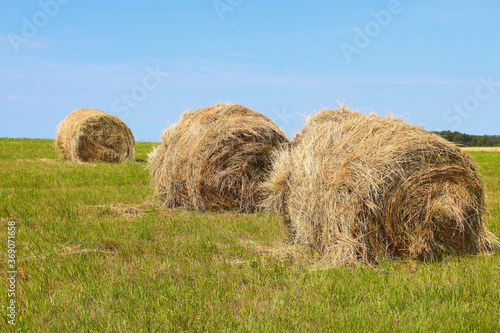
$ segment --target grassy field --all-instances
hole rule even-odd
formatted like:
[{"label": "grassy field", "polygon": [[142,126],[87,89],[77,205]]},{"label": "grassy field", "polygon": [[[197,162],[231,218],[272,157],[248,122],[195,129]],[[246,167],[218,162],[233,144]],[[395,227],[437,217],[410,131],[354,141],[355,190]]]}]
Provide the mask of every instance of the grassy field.
[{"label": "grassy field", "polygon": [[[137,161],[123,164],[78,164],[60,159],[54,149],[52,140],[0,139],[0,216],[4,239],[0,256],[2,264],[0,291],[4,298],[0,331],[39,332],[162,332],[203,331],[280,332],[285,331],[336,332],[500,332],[500,253],[468,257],[449,257],[439,263],[402,260],[384,262],[375,267],[337,268],[327,269],[315,266],[315,256],[304,249],[285,244],[286,232],[275,216],[227,212],[201,214],[183,210],[159,210],[154,203],[145,165],[147,153],[152,149],[153,143],[137,143]],[[480,164],[490,199],[489,229],[500,236],[500,152],[472,151],[471,155]],[[17,286],[16,290],[17,320],[14,328],[7,323],[7,227],[10,219],[16,220]]]}]

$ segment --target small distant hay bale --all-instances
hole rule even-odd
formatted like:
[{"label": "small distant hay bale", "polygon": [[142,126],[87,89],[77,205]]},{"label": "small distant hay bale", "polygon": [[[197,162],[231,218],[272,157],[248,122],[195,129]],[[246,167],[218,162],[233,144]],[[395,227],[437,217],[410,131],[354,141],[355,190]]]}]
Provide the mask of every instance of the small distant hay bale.
[{"label": "small distant hay bale", "polygon": [[189,112],[184,112],[179,122],[166,129],[163,133],[161,143],[150,154],[148,159],[152,184],[163,205],[167,207],[184,207],[199,211],[212,210],[238,210],[248,212],[252,211],[259,205],[261,198],[260,184],[265,178],[272,166],[272,155],[278,150],[291,143],[284,132],[278,128],[274,122],[262,114],[240,105],[219,103],[215,105]]},{"label": "small distant hay bale", "polygon": [[108,162],[123,162],[134,159],[135,153],[135,139],[129,127],[122,121],[118,118],[96,109],[91,109],[83,108],[73,112],[64,119],[59,125],[56,140],[56,146],[64,157],[79,162],[105,161]]},{"label": "small distant hay bale", "polygon": [[275,157],[273,170],[262,186],[265,194],[263,205],[268,211],[280,211],[296,243],[307,244],[320,253],[323,263],[328,265],[364,263],[375,263],[383,258],[402,257],[417,259],[438,259],[448,253],[465,254],[486,251],[498,246],[498,239],[486,229],[484,222],[485,208],[485,189],[472,159],[458,147],[442,138],[419,127],[410,125],[392,116],[380,117],[374,114],[364,115],[343,107],[335,110],[325,110],[306,119],[306,126],[296,134],[290,149],[285,149]]}]

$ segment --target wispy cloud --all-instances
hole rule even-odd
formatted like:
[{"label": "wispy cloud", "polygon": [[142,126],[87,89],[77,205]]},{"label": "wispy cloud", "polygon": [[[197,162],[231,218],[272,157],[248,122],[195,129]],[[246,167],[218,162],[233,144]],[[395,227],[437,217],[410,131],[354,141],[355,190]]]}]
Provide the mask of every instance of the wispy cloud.
[{"label": "wispy cloud", "polygon": [[10,47],[8,39],[6,35],[1,33],[0,34],[0,50],[3,50],[9,47]]},{"label": "wispy cloud", "polygon": [[27,101],[36,100],[37,98],[37,96],[33,95],[29,95],[15,94],[9,93],[11,94],[5,94],[7,95],[0,94],[0,100],[6,102],[16,102]]},{"label": "wispy cloud", "polygon": [[232,64],[224,64],[205,60],[201,62],[183,60],[179,61],[185,69],[189,69],[189,75],[185,75],[182,68],[178,73],[187,79],[197,82],[202,82],[207,81],[213,83],[218,82],[222,85],[235,86],[233,85],[284,87],[319,90],[326,87],[352,85],[377,86],[427,86],[431,87],[446,86],[469,86],[477,80],[474,78],[468,78],[436,76],[360,76],[308,75],[298,75],[268,71],[257,66]]},{"label": "wispy cloud", "polygon": [[48,49],[50,44],[46,39],[40,38],[30,38],[28,39],[18,35],[12,34],[6,34],[0,33],[0,49],[5,50],[10,49],[14,51],[16,47],[20,50],[35,50]]},{"label": "wispy cloud", "polygon": [[233,57],[242,58],[251,58],[251,55],[247,53],[234,51],[228,51],[230,52],[226,52],[226,55]]}]

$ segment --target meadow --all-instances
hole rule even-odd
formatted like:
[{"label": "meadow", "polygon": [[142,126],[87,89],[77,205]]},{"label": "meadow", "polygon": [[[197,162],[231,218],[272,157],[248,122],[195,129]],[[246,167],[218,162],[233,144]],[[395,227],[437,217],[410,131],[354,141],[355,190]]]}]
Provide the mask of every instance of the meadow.
[{"label": "meadow", "polygon": [[[155,144],[139,142],[136,147],[136,161],[122,163],[75,163],[61,159],[54,148],[54,140],[0,138],[0,217],[3,239],[0,254],[2,265],[0,291],[4,298],[0,331],[37,332],[225,332],[281,332],[285,331],[322,332],[500,332],[500,252],[462,257],[450,256],[436,262],[405,260],[385,261],[376,266],[338,267],[322,267],[308,249],[287,243],[288,233],[276,215],[244,214],[236,212],[198,213],[181,209],[160,209],[155,201],[146,168],[146,159]],[[487,218],[490,231],[500,236],[500,151],[468,151],[480,166],[488,192],[490,209]],[[11,219],[16,222],[17,283],[16,288],[17,317],[15,326],[8,324],[7,243],[8,223]]]}]

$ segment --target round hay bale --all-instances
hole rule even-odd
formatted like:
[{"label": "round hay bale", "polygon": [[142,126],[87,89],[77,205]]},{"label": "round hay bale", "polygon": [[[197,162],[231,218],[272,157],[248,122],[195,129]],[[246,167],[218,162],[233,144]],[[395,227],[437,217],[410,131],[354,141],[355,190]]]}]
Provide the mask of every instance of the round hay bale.
[{"label": "round hay bale", "polygon": [[320,253],[325,264],[377,263],[381,258],[406,257],[417,259],[437,259],[448,253],[465,254],[488,250],[498,245],[498,239],[485,228],[485,190],[476,165],[470,157],[456,146],[437,135],[416,126],[409,125],[391,116],[381,117],[374,114],[364,115],[343,107],[335,110],[325,110],[306,119],[306,126],[297,133],[290,148],[281,152],[275,159],[273,169],[268,179],[262,186],[264,193],[263,207],[270,211],[279,211],[290,229],[294,242],[307,244]]},{"label": "round hay bale", "polygon": [[56,140],[56,146],[64,157],[71,160],[81,162],[103,161],[110,162],[122,162],[134,159],[135,153],[135,139],[129,127],[122,121],[118,118],[96,109],[91,109],[83,108],[73,112],[64,119],[59,125]]},{"label": "round hay bale", "polygon": [[237,104],[219,104],[182,114],[180,121],[166,129],[163,133],[161,142],[149,156],[149,166],[153,186],[162,203],[168,207],[185,207],[199,211],[224,209],[228,210],[253,211],[261,201],[260,185],[271,168],[273,152],[291,143],[284,133],[272,120],[257,112]]}]

